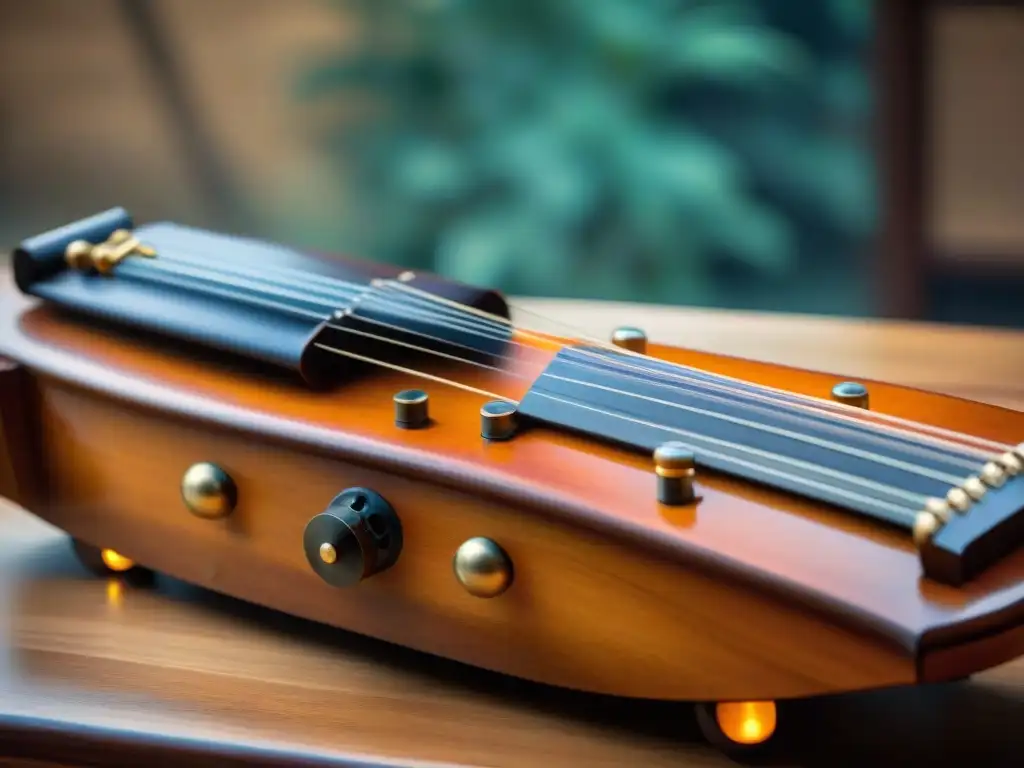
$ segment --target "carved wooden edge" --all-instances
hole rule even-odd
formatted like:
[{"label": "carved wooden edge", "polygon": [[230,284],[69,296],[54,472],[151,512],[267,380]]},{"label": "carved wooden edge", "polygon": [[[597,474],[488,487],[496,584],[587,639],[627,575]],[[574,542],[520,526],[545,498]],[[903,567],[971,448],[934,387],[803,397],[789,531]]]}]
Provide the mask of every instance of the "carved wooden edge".
[{"label": "carved wooden edge", "polygon": [[[69,357],[44,346],[26,345],[18,349],[46,387],[49,380],[70,389],[84,391],[105,400],[151,411],[165,418],[178,419],[277,445],[363,466],[456,491],[466,492],[466,468],[422,455],[413,449],[377,446],[345,433],[325,430],[272,413],[257,413],[229,403],[214,402],[189,392],[174,392],[144,379],[98,369],[89,361]],[[527,483],[509,483],[507,476],[490,469],[475,468],[471,490],[481,498],[613,538],[646,551],[651,557],[680,558],[712,577],[731,580],[736,585],[815,613],[845,628],[887,644],[909,658],[916,659],[920,653],[921,633],[867,611],[794,584],[790,580],[730,560],[725,556],[695,548],[633,522],[605,518],[580,501]],[[944,640],[952,644],[963,634],[974,635],[973,622],[965,622],[952,629]]]},{"label": "carved wooden edge", "polygon": [[29,372],[13,360],[0,356],[0,496],[29,509],[37,499],[41,488],[41,463],[38,459],[39,437],[37,426],[38,411],[36,395]]},{"label": "carved wooden edge", "polygon": [[[172,736],[150,731],[97,727],[71,722],[0,713],[0,765],[87,766],[102,766],[106,768],[133,768],[150,765],[187,765],[191,768],[239,768],[243,766],[261,768],[393,768],[410,765],[412,761],[311,750],[291,745],[255,742],[213,741],[206,739]],[[442,767],[440,763],[415,761],[415,765]]]},{"label": "carved wooden edge", "polygon": [[918,681],[922,683],[939,682],[959,679],[1013,660],[1024,654],[1024,624],[1019,623],[1018,616],[1018,624],[1010,629],[1003,628],[979,635],[972,640],[929,649],[923,649],[918,660]]}]

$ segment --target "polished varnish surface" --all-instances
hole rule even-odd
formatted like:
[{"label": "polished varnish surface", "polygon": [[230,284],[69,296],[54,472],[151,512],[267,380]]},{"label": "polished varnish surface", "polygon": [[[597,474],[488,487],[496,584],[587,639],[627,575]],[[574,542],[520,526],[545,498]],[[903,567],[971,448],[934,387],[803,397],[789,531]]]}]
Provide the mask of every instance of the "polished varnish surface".
[{"label": "polished varnish surface", "polygon": [[[205,744],[199,751],[230,750],[233,744],[266,745],[312,760],[318,751],[326,765],[331,753],[368,754],[406,760],[433,760],[477,765],[722,766],[733,764],[702,744],[684,704],[646,704],[561,692],[478,671],[260,609],[164,578],[153,590],[97,580],[85,574],[71,556],[60,533],[5,504],[0,521],[0,721],[33,716],[65,732],[86,726],[111,730],[98,736],[110,761],[129,745],[173,734]],[[781,733],[790,755],[783,764],[800,766],[1015,765],[1024,746],[1024,665],[1018,660],[962,683],[812,700],[794,704],[789,725]],[[1022,335],[977,332],[867,328],[841,324],[818,349],[826,367],[847,358],[846,371],[972,394],[988,392],[1006,406],[1024,408],[1024,377],[1008,375],[1017,363],[1011,355],[1024,348]],[[776,361],[807,364],[820,326],[794,327],[790,321],[761,319],[758,328]],[[679,312],[687,328],[699,327],[716,345],[727,346],[734,318]],[[40,755],[59,765],[76,763],[59,749],[65,740],[51,737]],[[886,354],[895,347],[915,352],[920,364],[905,369],[907,354]],[[946,357],[973,362],[955,369],[945,368]],[[746,352],[739,334],[726,351]],[[604,320],[646,323],[634,314]],[[0,728],[0,743],[8,743],[9,732]],[[928,345],[935,338],[947,339],[942,347]]]},{"label": "polished varnish surface", "polygon": [[[824,623],[846,624],[872,638],[870,644],[889,644],[908,650],[972,638],[993,623],[1013,626],[1024,609],[1024,550],[1017,551],[960,590],[921,581],[918,557],[906,532],[886,530],[874,522],[725,479],[701,477],[698,508],[670,509],[656,504],[650,460],[540,429],[503,444],[486,444],[478,438],[478,408],[485,398],[442,386],[429,386],[436,427],[419,431],[397,430],[392,423],[391,393],[423,382],[391,372],[375,373],[327,395],[243,375],[234,367],[197,360],[191,352],[172,353],[66,321],[42,307],[22,313],[26,303],[6,292],[1,326],[14,355],[44,374],[56,399],[72,397],[71,389],[150,404],[198,425],[214,424],[329,452],[337,458],[473,494],[518,508],[532,519],[553,519],[696,564],[714,577],[734,579],[738,590],[765,592],[758,600],[794,601],[821,616]],[[877,410],[1015,444],[1024,432],[1024,414],[880,383],[871,383],[872,406]],[[805,394],[826,396],[837,377],[704,353],[654,347],[654,355]],[[463,381],[503,395],[520,396],[529,382],[461,368],[457,371]],[[879,671],[866,678],[866,684],[907,681],[912,673],[894,666],[881,646],[872,650]],[[61,434],[65,416],[52,408],[55,449],[71,450],[86,424]],[[772,695],[805,695],[814,685],[774,689]],[[838,689],[846,683],[824,681],[821,690]],[[296,567],[302,568],[301,553],[293,553]],[[90,488],[79,485],[73,492],[87,494]],[[808,650],[792,648],[802,658]]]}]

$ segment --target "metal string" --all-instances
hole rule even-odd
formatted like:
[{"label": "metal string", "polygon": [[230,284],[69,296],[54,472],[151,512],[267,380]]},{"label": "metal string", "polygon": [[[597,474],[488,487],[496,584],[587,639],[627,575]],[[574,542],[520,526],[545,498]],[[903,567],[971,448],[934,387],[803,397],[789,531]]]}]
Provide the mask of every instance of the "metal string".
[{"label": "metal string", "polygon": [[[430,341],[436,341],[467,350],[474,353],[480,354],[480,350],[476,348],[437,336],[407,328],[402,326],[373,318],[365,317],[358,314],[357,309],[334,314],[334,317],[338,319],[349,317],[363,323],[367,323],[398,331],[423,338]],[[492,353],[488,353],[488,356],[510,361],[516,360],[515,356]],[[327,323],[327,327],[337,330],[348,330],[348,326]],[[455,328],[442,322],[438,322],[434,324],[444,327]]]},{"label": "metal string", "polygon": [[[457,316],[471,314],[480,322],[494,329],[512,325],[511,321],[434,295],[403,284],[413,273],[404,273],[397,282],[392,280],[374,280],[373,285],[395,284],[408,292],[408,297],[422,304],[446,307]],[[803,407],[830,411],[841,418],[850,419],[843,411],[851,406],[757,384],[719,374],[713,374],[687,366],[678,365],[682,369],[688,369],[703,378],[717,378],[733,382],[747,388],[769,392],[786,400],[803,400],[807,402]],[[872,416],[886,421],[913,425],[912,434],[919,435],[921,429],[983,444],[991,450],[1001,451],[1014,448],[1012,446],[884,414],[872,412]],[[264,279],[262,275],[271,272],[279,275],[278,279],[309,291],[310,274],[305,271],[273,264],[261,264],[257,271],[249,270],[255,276]],[[365,287],[351,282],[327,276],[316,275],[317,285],[315,289],[334,298],[350,299],[353,292],[365,292]],[[610,345],[606,341],[588,338],[569,325],[523,308],[516,308],[521,312],[531,314],[570,330],[575,337],[589,340],[616,352],[631,354],[643,361],[644,356]],[[175,260],[215,269],[206,261],[200,262],[176,251]],[[216,259],[216,254],[207,251],[206,255],[210,261]],[[246,271],[245,267],[234,265],[233,270],[240,272]],[[863,423],[863,413],[860,418],[851,419]],[[956,445],[958,441],[945,441]]]},{"label": "metal string", "polygon": [[[230,275],[231,280],[220,279],[218,282],[240,288],[264,292],[286,299],[291,299],[303,305],[317,305],[321,310],[326,309],[328,313],[337,305],[332,301],[318,300],[305,288],[302,292],[273,285],[261,285],[262,280],[258,278],[241,277]],[[201,281],[206,281],[210,279],[210,273],[219,273],[221,270],[204,266],[184,266],[177,264],[172,265],[165,261],[154,260],[145,264],[147,269],[153,269],[166,274],[176,274],[196,278]],[[345,300],[352,300],[356,293],[352,291]],[[136,266],[134,262],[122,262],[129,265]]]},{"label": "metal string", "polygon": [[353,334],[410,349],[417,352],[426,353],[457,362],[473,365],[484,369],[491,370],[509,376],[531,381],[532,377],[514,373],[505,369],[449,354],[375,334],[362,331],[345,326],[337,326],[331,325],[330,327],[340,331]]},{"label": "metal string", "polygon": [[708,410],[647,396],[621,389],[544,372],[540,377],[564,381],[629,397],[657,403],[671,407],[738,424],[748,428],[780,435],[787,438],[804,442],[837,452],[859,457],[871,462],[895,467],[911,473],[927,477],[954,485],[958,485],[965,479],[959,477],[906,463],[895,459],[815,437]]},{"label": "metal string", "polygon": [[[895,466],[956,485],[962,482],[962,478],[909,465],[882,455],[866,452],[840,444],[734,417],[708,410],[643,396],[630,392],[598,385],[541,371],[538,378],[548,377],[587,386],[597,387],[632,397],[637,397],[708,416],[744,425],[756,429],[775,433],[867,459],[877,463]],[[906,452],[933,456],[938,455],[941,459],[968,469],[975,469],[978,462],[921,447],[915,444],[899,444]],[[418,351],[468,363],[480,367],[502,372],[502,369],[438,352],[412,344],[396,341],[384,336],[355,331],[360,334],[387,343],[397,344]],[[850,434],[851,430],[820,422],[814,422],[798,414],[779,413],[789,420],[812,424],[830,432]],[[445,342],[443,338],[405,329],[400,326],[367,318],[359,319],[426,338],[430,340]],[[892,439],[866,432],[859,435],[877,442],[896,444]],[[733,401],[734,405],[758,411],[765,410],[749,403]],[[726,399],[697,391],[698,395],[707,399],[728,403]],[[658,382],[646,382],[653,385],[667,388],[677,392],[680,388]],[[611,371],[612,375],[629,376],[625,371]],[[339,330],[353,332],[345,326],[332,326]],[[475,351],[456,342],[447,343]],[[569,364],[584,365],[577,361],[565,360]],[[357,313],[353,311],[352,316],[358,317]],[[519,376],[525,380],[531,377]]]},{"label": "metal string", "polygon": [[506,401],[517,405],[517,402],[503,397],[495,393],[424,372],[390,363],[344,350],[334,348],[318,342],[314,342],[314,346],[331,353],[391,369],[409,375],[456,387],[467,391],[494,399]]},{"label": "metal string", "polygon": [[[249,303],[297,316],[310,318],[323,319],[322,313],[301,308],[293,305],[221,288],[210,284],[207,279],[188,286],[195,290],[245,303]],[[176,288],[182,287],[180,282],[160,275],[157,271],[147,269],[139,270],[142,265],[129,262],[122,262],[117,268],[119,272],[135,277]]]},{"label": "metal string", "polygon": [[[534,349],[529,345],[525,345],[510,339],[505,336],[489,334],[480,330],[481,326],[493,329],[502,328],[506,330],[518,330],[525,335],[542,337],[529,331],[524,331],[515,328],[511,321],[486,313],[481,310],[454,302],[405,284],[403,280],[373,280],[369,286],[379,288],[396,288],[408,293],[408,297],[421,307],[443,307],[447,310],[445,319],[441,321],[432,313],[426,309],[403,307],[406,312],[423,318],[439,325],[474,334],[487,338],[506,343],[518,344],[529,349]],[[214,294],[251,302],[276,309],[322,319],[320,314],[312,311],[301,310],[297,307],[268,300],[263,297],[233,294],[229,291],[219,290],[205,283],[211,276],[202,272],[218,272],[237,281],[238,275],[234,274],[232,269],[218,267],[214,268],[207,264],[186,257],[179,260],[189,262],[201,269],[190,269],[175,264],[179,272],[188,276],[193,276],[204,280],[197,287]],[[367,287],[331,278],[325,278],[325,282],[329,285],[339,286],[329,291],[325,288],[321,293],[330,294],[339,299],[344,298],[350,300],[359,299],[360,303],[367,304],[384,301],[384,297],[372,295]],[[332,308],[325,303],[312,300],[296,292],[281,288],[264,276],[260,275],[252,275],[252,279],[241,283],[252,287],[255,282],[270,283],[266,286],[256,286],[258,290],[273,292],[286,298],[294,299],[309,304],[320,304],[325,311]],[[474,361],[442,353],[389,339],[386,337],[363,333],[362,334],[385,342],[397,344],[454,360],[492,369],[505,373],[509,373],[493,366],[485,366]],[[405,332],[410,333],[457,346],[463,346],[449,340],[431,336],[369,318],[359,316],[357,311],[351,310],[340,315],[349,314],[363,322],[370,322]],[[821,404],[838,405],[803,396],[797,396],[797,398],[815,402],[818,407],[813,410],[822,411]],[[772,391],[772,388],[765,387],[740,380],[735,380],[751,388]],[[660,374],[665,372],[641,365],[631,367]],[[467,315],[478,316],[487,322],[476,322],[463,319]],[[629,351],[609,345],[610,350],[620,355]],[[333,328],[347,332],[354,332],[351,328],[329,324]],[[919,438],[923,436],[915,431],[904,431],[908,436]],[[167,269],[168,262],[160,263],[159,269],[173,273],[173,269]],[[710,382],[713,387],[727,391],[732,392],[729,388]],[[633,353],[637,360],[641,362],[648,361],[645,356]],[[289,272],[288,268],[274,266],[274,271]],[[597,356],[601,359],[621,365],[619,361]],[[970,450],[966,445],[953,443],[962,450]],[[296,272],[297,275],[304,275],[306,280],[310,279],[308,273]],[[864,426],[864,421],[860,419],[853,419],[860,426]],[[692,368],[705,376],[714,377],[714,374],[709,375],[705,372]],[[792,403],[797,407],[803,407],[806,411],[809,407],[802,404]],[[146,262],[146,266],[151,267],[159,262]],[[787,396],[792,397],[793,393],[778,391]],[[125,262],[120,267],[130,266],[132,262]],[[412,276],[410,272],[402,276],[406,279]],[[691,370],[686,366],[677,366],[683,370]],[[587,353],[587,350],[577,349],[576,352]],[[171,281],[162,281],[168,284],[176,284]],[[751,393],[747,393],[756,397],[758,393]],[[297,283],[297,279],[292,279],[292,283]],[[606,342],[598,342],[604,347]],[[764,425],[754,425],[762,429]],[[719,377],[728,380],[732,377]],[[334,317],[339,317],[339,313],[335,313]],[[633,393],[624,393],[633,397]],[[668,403],[677,408],[677,404]],[[713,412],[705,412],[716,416]],[[914,425],[927,427],[929,425]],[[308,285],[304,288],[308,291]],[[999,446],[1002,448],[1010,446]]]},{"label": "metal string", "polygon": [[[976,457],[988,457],[988,452],[958,443],[951,443],[926,434],[889,430],[900,435],[902,442],[898,444],[909,452],[932,456],[973,470],[979,463]],[[756,392],[732,388],[696,377],[677,374],[657,368],[634,365],[615,360],[606,355],[575,347],[571,352],[606,362],[620,369],[611,373],[622,376],[629,376],[632,370],[675,379],[694,386],[700,385],[736,396],[741,396],[776,404],[777,400]],[[834,433],[843,434],[854,433],[871,441],[896,443],[895,439],[887,437],[879,430],[872,431],[873,423],[844,414],[827,414],[830,418],[835,416],[860,430],[814,421],[780,409],[777,414],[788,420],[814,424]],[[353,316],[369,322],[408,332],[435,341],[471,348],[428,334],[404,329],[400,326],[361,317],[356,311]],[[695,392],[703,398],[723,402],[729,402],[739,407],[762,412],[764,407],[740,400],[727,400],[699,390]],[[430,320],[437,326],[460,330],[460,326],[435,319],[423,312],[413,310],[410,315]],[[477,332],[477,335],[530,349],[534,348],[504,337]],[[790,404],[794,409],[825,415],[826,412],[800,402]],[[582,362],[564,358],[565,363],[582,366]],[[670,387],[664,383],[646,381],[655,386]],[[683,390],[676,386],[671,388],[678,392]],[[927,443],[943,448],[929,447]]]},{"label": "metal string", "polygon": [[[864,411],[853,406],[755,383],[722,374],[713,373],[682,364],[659,361],[664,364],[699,374],[700,376],[733,382],[747,388],[773,393],[786,400],[797,400],[812,404],[820,410],[855,413],[859,411],[860,421],[877,419],[914,426],[914,430],[901,430],[879,424],[881,428],[918,434],[918,430],[926,430],[974,442],[979,446],[984,445],[991,450],[1001,451],[1012,450],[1014,446],[922,423],[896,416],[872,411]],[[636,358],[641,364],[648,359],[645,355],[615,346],[604,340],[576,333],[574,337],[578,340],[585,340],[619,355]],[[405,284],[392,282],[393,287],[405,291],[414,292],[430,298],[434,301],[459,306],[464,306],[445,298],[437,296]],[[511,321],[498,317],[498,321],[508,325],[523,335],[544,338],[544,336],[515,326]],[[523,308],[516,308],[521,312],[534,315],[568,328],[568,325]],[[480,314],[492,319],[496,317],[476,308],[465,306],[463,311],[475,315]]]},{"label": "metal string", "polygon": [[[926,497],[892,486],[887,486],[871,480],[786,456],[772,454],[762,450],[707,436],[700,436],[683,430],[661,427],[675,434],[685,436],[693,440],[748,454],[849,483],[854,484],[884,495],[906,499],[922,505]],[[406,374],[457,387],[473,393],[497,399],[503,399],[499,394],[406,367],[388,363],[378,359],[339,349],[317,342],[315,346],[325,351],[357,360],[386,367]],[[343,327],[338,329],[394,344],[459,362],[467,362],[505,374],[503,369],[474,362],[455,356],[381,336]],[[759,469],[791,480],[798,479],[802,483],[812,487],[816,485],[813,480],[779,472],[762,465]],[[218,294],[236,298],[248,299],[254,298],[218,290]],[[750,464],[734,457],[724,457],[742,466]],[[690,409],[718,418],[719,414],[699,409]],[[850,498],[859,499],[869,498],[853,493]],[[879,502],[875,499],[871,504],[877,507]],[[673,407],[677,404],[661,401]],[[763,426],[747,422],[756,428]],[[710,455],[703,447],[700,452]],[[617,413],[604,412],[618,417]],[[634,419],[638,423],[648,423]],[[623,392],[628,395],[633,393]]]},{"label": "metal string", "polygon": [[[898,521],[904,523],[912,522],[913,514],[927,500],[926,496],[876,482],[869,479],[832,469],[794,458],[703,435],[699,435],[680,429],[666,427],[599,409],[593,409],[605,414],[628,419],[633,422],[657,427],[663,430],[695,440],[761,457],[768,460],[827,476],[869,489],[881,494],[912,501],[917,507],[900,508],[890,503],[857,494],[844,494],[855,500],[865,500],[876,506],[880,505],[892,512],[901,508],[906,515],[898,516]],[[342,350],[317,342],[314,346],[329,352],[379,365],[411,375],[449,384],[454,382],[415,370]],[[701,448],[700,453],[752,467],[812,486],[841,490],[815,482],[806,478],[779,472],[763,465],[754,465],[737,458],[711,452]],[[455,385],[472,392],[500,399],[504,399],[494,393],[456,383]],[[418,347],[419,351],[449,356]],[[539,392],[542,396],[557,400],[562,399]],[[382,341],[394,342],[386,337],[375,337]],[[588,407],[578,403],[573,403],[581,407]]]},{"label": "metal string", "polygon": [[[905,507],[872,497],[859,494],[834,486],[821,483],[800,475],[794,475],[776,470],[761,464],[755,464],[736,457],[695,446],[691,442],[689,446],[697,454],[740,465],[813,488],[837,494],[855,503],[871,505],[887,520],[911,527],[920,505]],[[687,437],[691,440],[723,444],[735,450],[768,456],[773,459],[783,458],[739,444],[716,440],[677,429],[598,408],[544,393],[536,393],[541,396],[573,407],[585,409],[634,423],[658,429],[668,434]],[[848,481],[866,484],[871,482],[831,470],[823,472],[824,468],[815,466],[815,470],[824,474],[839,475]],[[887,493],[913,498],[922,503],[926,497],[907,493],[899,489],[883,486]],[[796,463],[795,459],[788,463]]]},{"label": "metal string", "polygon": [[[978,462],[974,451],[968,448],[960,449],[938,450],[921,442],[889,437],[885,434],[855,427],[869,426],[853,418],[848,421],[853,427],[816,420],[800,414],[740,400],[732,399],[706,392],[699,389],[685,390],[677,384],[644,379],[644,384],[668,389],[674,392],[689,392],[701,398],[732,405],[759,412],[770,412],[776,417],[795,422],[809,424],[839,436],[856,436],[869,442],[896,445],[908,452],[957,465],[969,469],[976,469]],[[629,379],[639,378],[636,372],[648,372],[638,366],[622,366],[630,370],[608,370],[610,374]],[[586,363],[566,357],[561,361],[568,365],[589,369]],[[771,399],[745,392],[746,397],[771,403]],[[735,396],[730,389],[709,384],[709,389],[722,390]],[[805,412],[820,413],[811,408],[794,404],[796,408]],[[587,350],[577,349],[573,352],[591,356]],[[594,358],[604,360],[603,356],[593,354]],[[666,373],[668,379],[678,378]],[[686,379],[683,384],[691,384]],[[657,374],[663,372],[651,370]]]}]

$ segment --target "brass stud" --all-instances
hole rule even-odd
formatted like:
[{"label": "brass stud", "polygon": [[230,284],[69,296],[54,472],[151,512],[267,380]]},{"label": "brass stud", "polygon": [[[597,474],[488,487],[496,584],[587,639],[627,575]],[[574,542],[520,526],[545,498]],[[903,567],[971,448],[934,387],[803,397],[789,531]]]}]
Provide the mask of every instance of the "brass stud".
[{"label": "brass stud", "polygon": [[91,266],[91,258],[93,250],[93,245],[87,241],[83,240],[75,240],[66,246],[65,255],[66,263],[73,269],[83,270]]},{"label": "brass stud", "polygon": [[1007,475],[1012,477],[1017,475],[1024,471],[1024,463],[1017,457],[1015,453],[1009,451],[1002,454],[997,460]]},{"label": "brass stud", "polygon": [[183,475],[181,483],[181,493],[183,501],[191,513],[205,519],[216,519],[225,517],[232,513],[237,503],[237,489],[233,480],[225,471],[215,464],[207,462],[200,462],[189,467]]},{"label": "brass stud", "polygon": [[1006,474],[1002,468],[994,462],[988,462],[983,467],[980,474],[981,480],[987,485],[993,488],[998,488],[1002,486],[1006,479]]},{"label": "brass stud", "polygon": [[979,477],[975,476],[971,476],[964,481],[962,487],[971,499],[976,502],[982,499],[986,492],[986,487]]},{"label": "brass stud", "polygon": [[680,505],[692,502],[695,496],[693,481],[696,474],[694,452],[683,442],[669,441],[659,446],[653,454],[657,479],[657,498],[660,503],[670,505]]},{"label": "brass stud", "polygon": [[407,429],[415,429],[426,425],[429,420],[428,408],[429,400],[427,393],[421,390],[413,389],[396,393],[393,398],[394,406],[394,419],[397,427]]},{"label": "brass stud", "polygon": [[972,505],[972,499],[963,488],[957,487],[950,489],[946,496],[946,501],[951,508],[959,513],[964,513],[968,511]]},{"label": "brass stud", "polygon": [[337,551],[334,545],[328,542],[325,542],[319,546],[319,555],[321,560],[326,564],[332,564],[336,562],[338,557]]},{"label": "brass stud", "polygon": [[511,586],[514,576],[512,561],[506,552],[495,541],[482,537],[474,537],[462,543],[457,550],[453,559],[453,570],[458,581],[472,596],[483,598],[492,598],[502,594]]},{"label": "brass stud", "polygon": [[834,386],[831,393],[833,400],[851,406],[866,409],[869,407],[869,394],[867,389],[862,383],[846,381],[848,382],[842,382]]},{"label": "brass stud", "polygon": [[624,326],[615,329],[612,334],[611,339],[612,344],[618,347],[640,354],[646,354],[647,346],[647,337],[643,330],[634,327]]},{"label": "brass stud", "polygon": [[480,410],[481,420],[481,436],[488,440],[505,440],[514,435],[517,428],[517,409],[514,404],[506,401],[496,400],[484,404]]},{"label": "brass stud", "polygon": [[913,528],[913,540],[918,549],[922,549],[931,543],[934,536],[942,527],[943,523],[933,514],[927,511],[920,511],[915,517]]},{"label": "brass stud", "polygon": [[144,245],[137,240],[129,230],[119,229],[110,234],[107,240],[95,245],[83,240],[76,240],[69,243],[65,250],[65,262],[72,268],[82,270],[94,269],[102,274],[109,274],[115,266],[129,256],[156,257],[156,252],[152,247]]}]

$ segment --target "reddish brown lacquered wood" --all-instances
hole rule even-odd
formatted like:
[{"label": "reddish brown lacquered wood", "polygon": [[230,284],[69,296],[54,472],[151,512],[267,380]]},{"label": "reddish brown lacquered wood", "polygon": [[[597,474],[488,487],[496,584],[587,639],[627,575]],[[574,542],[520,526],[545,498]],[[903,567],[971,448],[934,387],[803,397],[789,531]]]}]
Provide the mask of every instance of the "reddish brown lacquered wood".
[{"label": "reddish brown lacquered wood", "polygon": [[[77,536],[103,543],[157,569],[220,591],[321,621],[489,668],[567,687],[656,698],[731,698],[754,688],[766,695],[782,696],[910,681],[914,675],[910,655],[890,642],[835,627],[814,614],[598,534],[507,505],[371,469],[271,445],[253,445],[238,436],[134,410],[112,410],[106,402],[43,379],[43,431],[54,482],[46,519]],[[340,489],[353,486],[376,488],[386,496],[403,520],[405,544],[398,566],[348,591],[330,588],[311,573],[301,547],[302,528]],[[516,564],[516,583],[500,600],[470,598],[452,577],[451,558],[459,543],[477,534],[492,537],[506,549]],[[209,523],[186,514],[178,497],[178,479],[190,462],[203,457],[216,460],[239,484],[240,509],[225,523]]]},{"label": "reddish brown lacquered wood", "polygon": [[36,425],[35,394],[30,376],[24,368],[14,361],[0,356],[0,497],[8,498],[26,506],[35,502],[40,480],[38,474],[41,462],[35,452],[37,442],[34,430]]},{"label": "reddish brown lacquered wood", "polygon": [[[153,566],[205,586],[316,619],[494,669],[572,687],[659,698],[777,698],[908,682],[916,678],[918,646],[975,639],[977,633],[1019,623],[1024,599],[1024,553],[1018,551],[962,590],[921,582],[919,564],[908,537],[851,516],[722,478],[702,477],[698,508],[678,510],[657,505],[649,460],[583,440],[536,429],[502,445],[482,443],[477,410],[484,398],[388,372],[362,378],[331,394],[317,394],[94,329],[12,301],[3,322],[11,352],[40,376],[47,466],[54,478],[50,505],[36,512],[76,535],[119,548]],[[404,556],[394,570],[346,593],[325,588],[308,570],[299,545],[303,525],[339,490],[356,482],[384,490],[410,528]],[[882,384],[872,384],[873,408],[997,439],[1015,442],[1024,431],[1020,413]],[[450,557],[460,540],[471,535],[491,535],[508,546],[517,564],[517,585],[499,600],[477,601],[461,592],[451,575]],[[222,461],[238,478],[245,505],[226,525],[189,518],[177,501],[177,480],[190,461]],[[808,394],[826,395],[836,377],[655,346],[653,354]],[[435,424],[422,432],[395,429],[390,395],[410,386],[426,386]],[[473,384],[514,396],[520,383],[476,374]],[[130,400],[169,415],[116,407]],[[977,668],[996,662],[979,655]]]},{"label": "reddish brown lacquered wood", "polygon": [[920,663],[920,676],[923,681],[938,681],[962,678],[985,666],[991,666],[1010,661],[1024,655],[1024,626],[1018,626],[988,635],[981,635],[975,640],[929,651],[922,656]]}]

